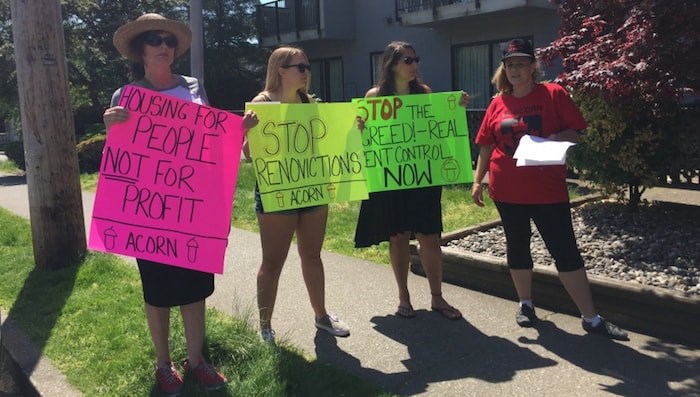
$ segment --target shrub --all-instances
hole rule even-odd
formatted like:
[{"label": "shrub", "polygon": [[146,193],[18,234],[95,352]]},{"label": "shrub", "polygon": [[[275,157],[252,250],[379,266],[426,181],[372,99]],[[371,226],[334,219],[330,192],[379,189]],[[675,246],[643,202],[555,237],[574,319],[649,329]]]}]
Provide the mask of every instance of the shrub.
[{"label": "shrub", "polygon": [[102,134],[103,135],[97,135],[78,143],[77,148],[80,172],[83,173],[94,173],[99,171],[103,149],[104,149],[106,139],[106,135]]},{"label": "shrub", "polygon": [[106,131],[104,123],[95,123],[86,125],[82,135],[78,138],[80,142],[91,138],[98,135],[102,135],[106,134]]},{"label": "shrub", "polygon": [[6,142],[4,150],[5,150],[5,154],[19,169],[26,170],[25,158],[23,145],[23,141],[14,141],[12,142]]},{"label": "shrub", "polygon": [[687,112],[683,112],[681,100],[696,90],[700,75],[700,71],[690,59],[698,53],[698,35],[700,31],[696,22],[700,14],[700,4],[696,1],[665,0],[653,1],[619,0],[568,0],[559,2],[562,21],[558,39],[540,52],[540,59],[547,63],[562,59],[563,72],[555,79],[571,90],[589,124],[583,142],[573,159],[573,165],[583,170],[585,177],[601,185],[620,192],[629,191],[629,208],[636,209],[640,202],[642,193],[674,169],[686,169],[685,164],[693,171],[692,161],[678,160],[692,151],[683,149],[687,144],[682,132],[683,126],[694,121]]}]

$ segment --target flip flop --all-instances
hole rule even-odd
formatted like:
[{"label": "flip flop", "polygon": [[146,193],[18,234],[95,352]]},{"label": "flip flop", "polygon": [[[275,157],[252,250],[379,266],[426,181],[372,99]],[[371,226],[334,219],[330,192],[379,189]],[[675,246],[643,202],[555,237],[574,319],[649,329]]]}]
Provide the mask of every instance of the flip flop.
[{"label": "flip flop", "polygon": [[435,307],[431,307],[432,310],[440,314],[446,318],[450,320],[458,320],[462,318],[462,314],[459,310],[452,306],[448,306],[446,307],[441,308]]},{"label": "flip flop", "polygon": [[415,312],[412,306],[405,306],[399,305],[397,310],[395,314],[400,317],[407,318],[411,318],[415,317]]}]

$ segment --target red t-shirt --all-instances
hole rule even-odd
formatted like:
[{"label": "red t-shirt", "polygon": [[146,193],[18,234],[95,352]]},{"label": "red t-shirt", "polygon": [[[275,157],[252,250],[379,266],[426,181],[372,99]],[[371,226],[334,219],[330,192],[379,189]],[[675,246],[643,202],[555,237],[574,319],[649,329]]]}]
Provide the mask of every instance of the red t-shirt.
[{"label": "red t-shirt", "polygon": [[534,166],[516,167],[516,160],[512,157],[522,136],[527,134],[546,138],[550,135],[567,129],[582,130],[586,128],[585,120],[565,89],[558,84],[535,84],[534,89],[526,97],[518,98],[511,95],[498,95],[490,103],[475,140],[477,145],[494,145],[489,164],[489,189],[491,197],[496,201],[519,204],[546,204],[568,202],[568,194],[566,182],[566,167],[562,165]]}]

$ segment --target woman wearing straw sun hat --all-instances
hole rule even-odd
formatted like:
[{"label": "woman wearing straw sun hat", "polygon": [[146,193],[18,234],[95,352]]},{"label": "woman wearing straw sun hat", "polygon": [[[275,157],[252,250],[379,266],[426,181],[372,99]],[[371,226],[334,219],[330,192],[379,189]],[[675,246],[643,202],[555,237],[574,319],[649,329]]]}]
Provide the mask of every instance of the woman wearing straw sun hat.
[{"label": "woman wearing straw sun hat", "polygon": [[[176,267],[137,258],[142,283],[146,316],[156,355],[156,379],[160,391],[169,396],[179,396],[183,390],[183,378],[172,362],[169,349],[169,321],[171,307],[179,306],[183,319],[188,357],[183,362],[183,370],[191,372],[203,386],[209,390],[221,389],[227,382],[226,378],[205,361],[202,353],[205,330],[205,299],[214,292],[214,274]],[[173,96],[199,104],[207,104],[207,96],[203,87],[196,78],[173,74],[171,68],[174,60],[188,50],[192,35],[190,29],[183,23],[168,19],[158,14],[151,13],[142,15],[134,21],[125,24],[118,28],[113,37],[113,42],[118,51],[133,63],[131,69],[134,80],[131,84],[158,91],[163,94]],[[117,105],[121,94],[121,87],[113,95],[110,107],[104,112],[103,119],[108,130],[112,125],[126,121],[129,117],[129,111]],[[258,122],[253,114],[247,114],[244,118],[244,126],[249,129]]]}]

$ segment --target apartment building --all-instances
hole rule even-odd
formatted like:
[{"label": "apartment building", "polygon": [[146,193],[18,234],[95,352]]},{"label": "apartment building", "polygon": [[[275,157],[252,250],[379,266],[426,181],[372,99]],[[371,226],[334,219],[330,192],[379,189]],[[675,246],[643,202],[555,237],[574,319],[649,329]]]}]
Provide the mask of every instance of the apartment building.
[{"label": "apartment building", "polygon": [[[260,34],[259,41],[264,46],[273,47],[283,44],[292,44],[302,47],[308,54],[312,67],[311,91],[326,101],[344,101],[363,95],[376,81],[383,49],[389,41],[398,40],[412,42],[421,58],[420,69],[423,80],[436,92],[463,89],[471,94],[470,109],[485,109],[494,92],[490,79],[501,58],[501,46],[512,38],[521,37],[530,39],[536,48],[546,46],[556,38],[559,21],[556,5],[547,0],[262,0],[257,11],[257,22]],[[555,78],[557,68],[545,70],[545,79]]]}]

